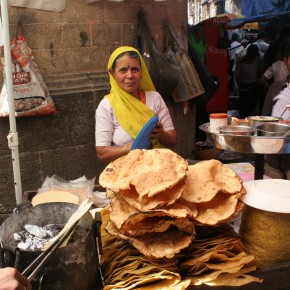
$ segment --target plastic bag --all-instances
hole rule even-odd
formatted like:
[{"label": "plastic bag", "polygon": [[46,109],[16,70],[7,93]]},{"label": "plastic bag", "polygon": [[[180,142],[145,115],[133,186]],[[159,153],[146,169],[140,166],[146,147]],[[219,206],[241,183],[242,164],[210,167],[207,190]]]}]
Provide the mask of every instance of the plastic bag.
[{"label": "plastic bag", "polygon": [[88,197],[97,207],[104,207],[108,205],[110,201],[106,197],[104,192],[94,192],[95,184],[95,177],[89,180],[84,176],[77,179],[68,181],[56,175],[51,176],[53,177],[46,177],[42,185],[38,190],[37,193],[53,191],[64,191],[69,192],[76,195],[80,198],[80,201],[82,201]]},{"label": "plastic bag", "polygon": [[[25,37],[23,35],[19,35],[12,41],[11,46],[12,70],[13,90],[13,94],[15,110],[15,116],[20,117],[43,115],[54,113],[56,113],[56,109],[53,101],[43,80],[36,63],[34,62],[31,50],[27,44]],[[4,81],[0,96],[0,116],[5,117],[9,116],[8,96],[7,94],[6,81]],[[4,71],[5,64],[2,64],[3,68],[4,80],[6,79],[5,70]],[[21,33],[22,29],[20,29]]]}]

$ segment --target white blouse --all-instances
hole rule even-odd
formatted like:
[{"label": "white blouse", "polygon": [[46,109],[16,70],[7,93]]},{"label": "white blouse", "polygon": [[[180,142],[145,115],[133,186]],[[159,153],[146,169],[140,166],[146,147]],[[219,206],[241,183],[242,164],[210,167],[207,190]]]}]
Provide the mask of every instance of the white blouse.
[{"label": "white blouse", "polygon": [[[96,146],[109,146],[111,145],[124,146],[125,144],[133,142],[134,140],[122,127],[116,118],[111,105],[108,99],[104,98],[100,103],[96,111],[95,122],[95,142]],[[169,111],[164,101],[161,96],[158,92],[150,91],[146,91],[146,106],[147,106],[156,113],[157,116],[163,127],[164,131],[172,130],[174,127]]]}]

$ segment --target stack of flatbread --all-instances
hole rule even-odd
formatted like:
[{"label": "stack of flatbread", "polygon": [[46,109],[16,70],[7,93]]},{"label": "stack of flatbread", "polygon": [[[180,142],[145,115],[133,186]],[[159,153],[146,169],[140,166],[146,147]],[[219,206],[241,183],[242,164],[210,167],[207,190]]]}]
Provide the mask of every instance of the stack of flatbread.
[{"label": "stack of flatbread", "polygon": [[128,241],[145,256],[159,258],[165,257],[170,258],[183,249],[189,246],[195,236],[195,225],[216,225],[227,222],[236,216],[242,207],[239,197],[246,192],[242,185],[242,180],[230,169],[217,160],[204,161],[191,166],[179,155],[168,149],[139,150],[137,149],[109,164],[100,175],[99,182],[106,190],[107,196],[111,201],[111,213],[106,229],[111,234]]},{"label": "stack of flatbread", "polygon": [[102,217],[102,237],[103,253],[100,263],[105,284],[104,290],[119,289],[125,290],[134,289],[151,290],[155,289],[162,290],[167,290],[171,289],[178,290],[186,290],[190,283],[190,279],[182,279],[181,275],[179,274],[178,261],[175,257],[169,259],[163,258],[158,259],[144,256],[128,242],[111,235],[105,231],[105,226],[111,213],[107,207],[101,211]]},{"label": "stack of flatbread", "polygon": [[102,234],[103,254],[100,263],[105,284],[104,290],[127,290],[132,289],[147,290],[185,290],[191,285],[199,285],[203,284],[225,286],[240,286],[254,282],[262,282],[262,280],[248,274],[256,269],[254,256],[245,254],[244,247],[239,238],[229,225],[223,225],[212,227],[196,227],[196,236],[191,245],[172,258],[161,258],[147,257],[142,254],[129,243],[110,234],[105,230],[106,224],[110,217],[110,211],[108,207],[101,211],[102,217]]},{"label": "stack of flatbread", "polygon": [[111,199],[111,212],[107,227],[108,232],[121,238],[129,241],[142,253],[146,256],[150,256],[158,258],[165,257],[170,258],[190,244],[195,234],[193,221],[188,218],[189,215],[193,216],[195,213],[195,207],[185,206],[179,206],[176,200],[180,200],[182,193],[185,188],[186,174],[188,167],[187,162],[173,151],[166,149],[155,149],[153,150],[133,150],[127,155],[116,160],[108,165],[100,176],[99,182],[103,187],[107,189],[107,197]]},{"label": "stack of flatbread", "polygon": [[253,282],[261,282],[263,280],[248,274],[256,270],[256,261],[254,256],[246,254],[245,248],[240,239],[232,229],[232,228],[227,225],[222,225],[217,227],[197,227],[197,237],[188,248],[183,251],[179,258],[180,272],[183,277],[191,280],[191,285],[200,285],[204,284],[212,286],[241,286]]}]

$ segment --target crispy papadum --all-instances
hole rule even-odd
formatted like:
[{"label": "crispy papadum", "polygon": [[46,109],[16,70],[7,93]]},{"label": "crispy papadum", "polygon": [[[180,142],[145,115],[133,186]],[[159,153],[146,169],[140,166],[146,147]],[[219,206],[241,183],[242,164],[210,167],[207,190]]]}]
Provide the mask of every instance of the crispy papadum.
[{"label": "crispy papadum", "polygon": [[134,247],[135,247],[143,254],[148,257],[163,258],[163,257],[170,258],[174,257],[178,253],[183,249],[189,246],[193,239],[195,235],[194,227],[191,234],[189,234],[179,230],[175,227],[171,227],[166,231],[158,234],[154,233],[148,233],[141,236],[135,237],[130,237],[130,241]]},{"label": "crispy papadum", "polygon": [[170,226],[173,225],[178,228],[178,229],[187,233],[191,233],[194,227],[194,224],[186,218],[177,218],[173,216],[170,216],[166,213],[159,211],[153,211],[149,212],[140,212],[129,216],[126,220],[122,225],[120,229],[120,233],[131,236],[138,236],[142,235],[146,233],[159,232],[163,232],[169,229]]},{"label": "crispy papadum", "polygon": [[179,199],[175,201],[176,202],[167,206],[157,207],[159,208],[155,210],[161,211],[168,214],[168,215],[178,217],[187,217],[190,219],[194,218],[197,214],[197,207],[195,203],[191,203],[186,201],[181,198],[179,198]]},{"label": "crispy papadum", "polygon": [[116,193],[120,190],[130,189],[133,185],[141,198],[146,195],[150,197],[155,195],[160,192],[172,187],[185,177],[188,164],[184,159],[174,152],[168,149],[162,149],[142,150],[136,149],[131,151],[126,155],[112,162],[104,169],[99,178],[99,184],[105,188],[109,189]]},{"label": "crispy papadum", "polygon": [[164,206],[174,204],[175,201],[180,198],[183,191],[185,187],[185,178],[182,178],[177,184],[170,188],[167,188],[163,191],[155,195],[150,197],[147,195],[140,197],[135,188],[133,188],[126,190],[119,190],[119,194],[123,195],[124,199],[133,207],[137,208],[141,211],[146,211],[150,210]]},{"label": "crispy papadum", "polygon": [[139,212],[139,210],[138,210],[127,203],[121,195],[115,195],[111,200],[110,207],[111,205],[110,219],[116,226],[119,230],[120,229],[122,225],[130,216]]},{"label": "crispy papadum", "polygon": [[80,197],[72,193],[66,191],[62,191],[50,190],[52,191],[42,192],[37,194],[33,197],[31,202],[33,206],[35,206],[39,204],[55,202],[64,202],[76,204],[80,204]]},{"label": "crispy papadum", "polygon": [[239,195],[232,195],[226,194],[220,191],[211,201],[203,203],[197,203],[197,209],[198,213],[195,219],[199,224],[204,225],[214,225],[218,224],[232,216],[236,211],[236,207],[238,203],[239,199]]},{"label": "crispy papadum", "polygon": [[186,174],[187,175],[185,189],[182,194],[182,198],[190,202],[198,203],[207,202],[213,199],[216,194],[220,191],[230,194],[234,194],[239,193],[242,189],[242,181],[240,177],[232,170],[221,163],[220,161],[212,159],[200,162],[194,165],[190,165]]},{"label": "crispy papadum", "polygon": [[175,254],[180,252],[184,248],[188,247],[195,235],[194,227],[193,226],[191,234],[181,231],[175,227],[171,226],[168,230],[157,234],[153,232],[154,233],[148,233],[141,236],[130,237],[120,233],[116,226],[109,220],[106,227],[107,232],[113,235],[117,236],[122,239],[130,241],[130,243],[144,255],[148,257],[163,258],[172,258]]}]

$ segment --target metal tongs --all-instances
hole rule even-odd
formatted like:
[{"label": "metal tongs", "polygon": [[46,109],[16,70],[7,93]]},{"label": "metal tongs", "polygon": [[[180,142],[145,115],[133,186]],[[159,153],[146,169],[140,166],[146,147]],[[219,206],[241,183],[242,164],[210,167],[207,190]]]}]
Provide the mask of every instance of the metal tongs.
[{"label": "metal tongs", "polygon": [[65,246],[67,243],[77,224],[81,218],[90,208],[92,204],[91,202],[88,202],[88,198],[82,202],[77,211],[71,216],[67,223],[62,230],[57,236],[53,238],[41,249],[45,250],[21,273],[26,276],[29,281],[32,281],[36,275],[40,272],[51,255],[61,246]]}]

